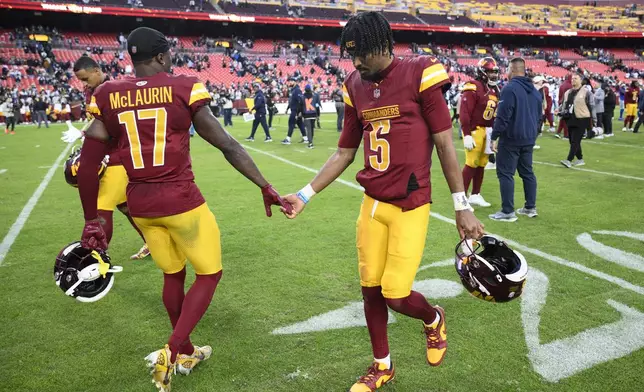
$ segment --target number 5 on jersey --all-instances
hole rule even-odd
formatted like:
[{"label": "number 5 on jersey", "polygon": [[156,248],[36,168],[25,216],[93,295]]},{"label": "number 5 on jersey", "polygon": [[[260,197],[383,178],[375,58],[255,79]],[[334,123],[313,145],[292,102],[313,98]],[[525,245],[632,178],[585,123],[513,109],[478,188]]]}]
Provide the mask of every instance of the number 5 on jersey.
[{"label": "number 5 on jersey", "polygon": [[369,134],[370,140],[369,146],[370,150],[377,153],[369,156],[369,162],[371,167],[376,170],[382,172],[388,169],[390,162],[390,146],[388,142],[385,138],[379,137],[390,133],[390,120],[381,120],[379,121],[370,122],[372,129]]},{"label": "number 5 on jersey", "polygon": [[165,108],[153,108],[149,109],[142,109],[135,111],[127,111],[118,114],[119,123],[124,125],[129,142],[130,147],[130,151],[134,169],[143,169],[144,165],[140,134],[138,128],[138,121],[154,120],[154,137],[153,160],[153,166],[163,166],[165,157],[166,134],[167,124],[167,112]]}]

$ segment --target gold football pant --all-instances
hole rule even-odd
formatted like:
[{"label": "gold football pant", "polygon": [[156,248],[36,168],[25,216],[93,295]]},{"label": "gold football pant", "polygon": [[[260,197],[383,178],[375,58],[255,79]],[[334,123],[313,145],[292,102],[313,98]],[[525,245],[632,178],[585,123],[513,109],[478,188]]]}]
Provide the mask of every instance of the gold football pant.
[{"label": "gold football pant", "polygon": [[158,267],[166,274],[173,274],[182,270],[185,266],[187,258],[198,275],[209,275],[217,273],[222,269],[221,258],[220,232],[214,215],[209,209],[206,203],[184,213],[163,217],[149,218],[133,217],[136,224],[144,235],[152,257]]},{"label": "gold football pant", "polygon": [[430,211],[430,205],[426,204],[410,211],[403,212],[401,208],[391,204],[379,201],[365,195],[357,222],[357,247],[358,253],[360,282],[363,287],[373,287],[382,286],[382,293],[385,298],[393,299],[402,298],[409,296],[422,256],[425,244]]},{"label": "gold football pant", "polygon": [[466,161],[465,164],[470,167],[474,168],[481,167],[485,167],[488,162],[488,156],[490,155],[485,152],[486,148],[486,131],[485,127],[477,127],[471,134],[475,144],[475,147],[471,151],[465,150]]}]

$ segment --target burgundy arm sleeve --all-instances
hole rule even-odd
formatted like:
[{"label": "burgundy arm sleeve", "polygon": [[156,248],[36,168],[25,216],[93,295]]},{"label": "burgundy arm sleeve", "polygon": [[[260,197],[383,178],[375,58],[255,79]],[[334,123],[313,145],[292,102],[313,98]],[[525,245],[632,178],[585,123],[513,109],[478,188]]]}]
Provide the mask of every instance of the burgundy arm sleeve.
[{"label": "burgundy arm sleeve", "polygon": [[87,137],[84,142],[81,153],[77,177],[80,198],[84,213],[85,220],[97,219],[97,202],[99,187],[99,180],[98,171],[102,161],[107,152],[108,146],[103,142]]},{"label": "burgundy arm sleeve", "polygon": [[471,135],[472,127],[472,114],[476,107],[477,99],[477,95],[476,91],[466,91],[462,93],[460,104],[459,119],[461,123],[462,132],[466,136]]}]

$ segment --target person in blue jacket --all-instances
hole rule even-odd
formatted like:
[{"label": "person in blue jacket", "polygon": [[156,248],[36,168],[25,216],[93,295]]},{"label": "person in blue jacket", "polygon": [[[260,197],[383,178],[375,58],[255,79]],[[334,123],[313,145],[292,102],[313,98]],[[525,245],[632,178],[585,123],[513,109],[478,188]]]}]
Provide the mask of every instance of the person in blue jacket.
[{"label": "person in blue jacket", "polygon": [[301,133],[303,139],[302,142],[308,143],[308,138],[306,135],[302,118],[297,116],[303,97],[302,92],[298,84],[297,84],[293,78],[289,79],[289,85],[293,88],[291,89],[287,111],[291,111],[288,122],[288,130],[287,137],[282,142],[282,144],[291,144],[291,136],[296,125],[297,125]]},{"label": "person in blue jacket", "polygon": [[496,159],[496,168],[500,186],[502,205],[502,209],[488,218],[499,221],[512,222],[517,220],[514,208],[514,175],[517,170],[523,181],[524,193],[526,199],[524,207],[517,210],[518,214],[533,217],[537,217],[536,200],[537,180],[532,168],[533,150],[537,137],[538,126],[542,113],[543,104],[541,96],[534,86],[531,79],[526,76],[525,61],[521,58],[515,58],[510,61],[508,78],[509,82],[501,91],[492,133],[493,149],[497,152]]},{"label": "person in blue jacket", "polygon": [[254,112],[254,118],[251,133],[249,137],[245,139],[250,142],[254,141],[254,136],[259,124],[261,124],[263,129],[265,133],[265,142],[272,142],[272,140],[266,120],[266,99],[258,83],[254,83],[253,85],[255,93],[254,101],[254,105],[251,112]]}]

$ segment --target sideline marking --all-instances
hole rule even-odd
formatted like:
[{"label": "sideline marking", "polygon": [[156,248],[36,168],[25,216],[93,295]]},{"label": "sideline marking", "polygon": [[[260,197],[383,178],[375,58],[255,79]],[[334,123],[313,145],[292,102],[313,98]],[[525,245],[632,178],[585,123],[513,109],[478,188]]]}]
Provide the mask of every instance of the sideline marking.
[{"label": "sideline marking", "polygon": [[68,144],[51,167],[38,187],[25,205],[14,223],[0,245],[0,266],[2,266],[5,258],[14,242],[20,233],[34,208],[50,182],[59,166],[68,154],[73,144]]}]

